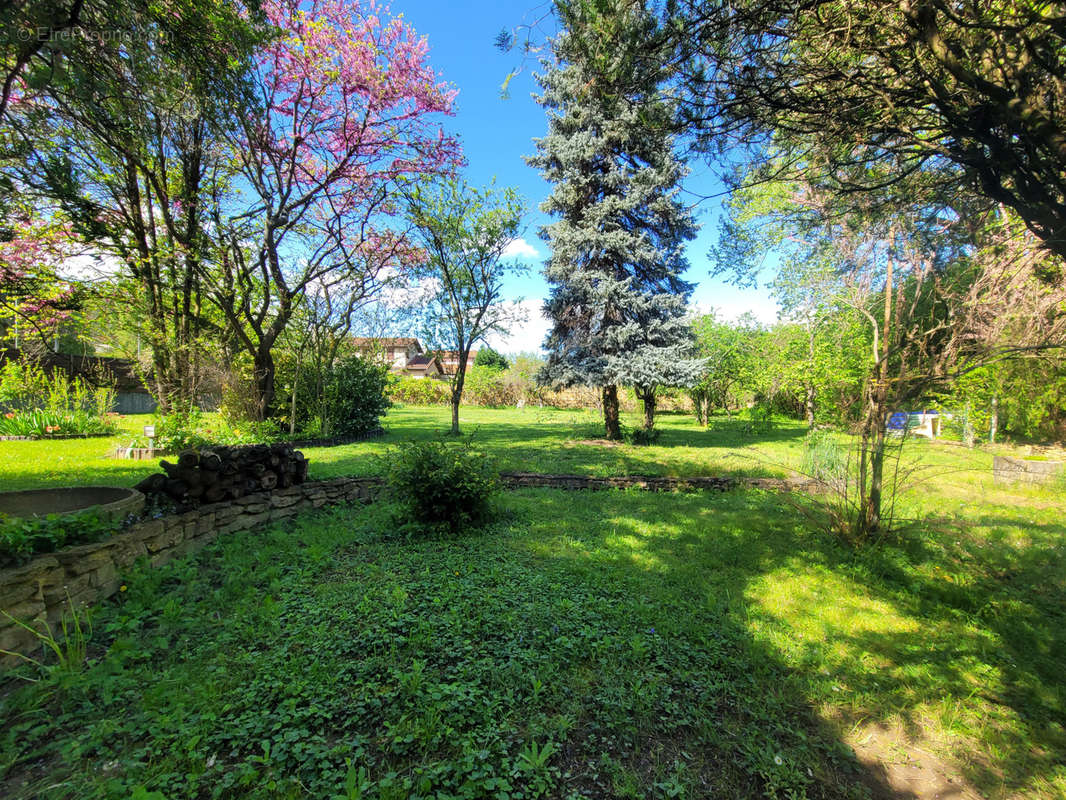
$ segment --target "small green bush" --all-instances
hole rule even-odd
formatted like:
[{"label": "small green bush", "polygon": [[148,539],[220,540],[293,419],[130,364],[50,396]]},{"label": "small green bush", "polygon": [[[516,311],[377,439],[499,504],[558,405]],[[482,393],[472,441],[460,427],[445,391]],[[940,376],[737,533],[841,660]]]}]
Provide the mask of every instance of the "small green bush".
[{"label": "small green bush", "polygon": [[392,404],[386,393],[388,374],[387,367],[354,356],[340,361],[329,374],[324,393],[323,414],[324,420],[323,433],[332,436],[355,436],[377,429],[380,425],[380,419]]},{"label": "small green bush", "polygon": [[625,440],[628,444],[638,446],[646,446],[654,444],[660,437],[661,431],[655,428],[649,429],[641,427],[630,429],[623,429],[623,436]]},{"label": "small green bush", "polygon": [[454,532],[464,527],[476,527],[488,521],[492,514],[492,499],[499,487],[499,475],[494,463],[469,440],[464,442],[431,441],[406,443],[384,455],[384,478],[391,497],[418,526],[431,529],[444,527]]},{"label": "small green bush", "polygon": [[76,515],[50,515],[43,517],[25,518],[0,516],[0,567],[18,566],[38,554],[54,552],[65,547],[99,541],[107,538],[121,528],[122,523],[98,517],[90,512]]},{"label": "small green bush", "polygon": [[156,415],[153,420],[156,429],[155,446],[166,452],[175,453],[188,449],[197,449],[213,445],[233,445],[270,443],[282,439],[282,433],[274,421],[227,420],[220,416],[213,422],[196,407],[182,411],[173,411],[165,415]]},{"label": "small green bush", "polygon": [[746,432],[752,434],[763,434],[771,432],[775,428],[770,405],[764,402],[760,402],[748,408],[746,412],[748,417],[748,421],[745,427]]},{"label": "small green bush", "polygon": [[179,452],[186,449],[198,449],[206,445],[213,443],[203,429],[204,419],[199,409],[193,408],[183,411],[173,411],[165,415],[156,415],[153,419],[155,430],[155,446],[167,452]]},{"label": "small green bush", "polygon": [[467,372],[464,387],[464,403],[486,407],[503,407],[515,405],[518,401],[520,394],[516,385],[508,380],[506,373],[496,367],[476,365]]}]

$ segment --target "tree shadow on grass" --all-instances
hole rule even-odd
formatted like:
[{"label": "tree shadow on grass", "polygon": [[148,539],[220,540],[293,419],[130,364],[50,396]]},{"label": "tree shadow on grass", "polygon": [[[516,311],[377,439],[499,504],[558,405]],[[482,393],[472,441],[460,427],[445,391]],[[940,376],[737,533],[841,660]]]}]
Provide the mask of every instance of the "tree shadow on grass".
[{"label": "tree shadow on grass", "polygon": [[[869,547],[858,553],[791,524],[772,495],[757,493],[727,497],[676,496],[675,507],[616,493],[603,501],[609,518],[600,525],[599,547],[616,548],[615,565],[688,595],[694,604],[716,605],[744,631],[760,631],[755,649],[793,698],[780,706],[844,705],[845,718],[897,720],[916,741],[928,736],[929,713],[941,729],[997,754],[965,757],[957,767],[970,782],[996,790],[1032,792],[1062,777],[1062,767],[1066,649],[1063,596],[1066,561],[1061,548],[1062,525],[1035,525],[1015,517],[977,519],[978,526],[1025,526],[1034,538],[1023,546],[975,539],[958,551],[951,529],[928,529],[900,542]],[[825,727],[808,716],[807,723],[826,736]]]},{"label": "tree shadow on grass", "polygon": [[[344,780],[346,757],[358,758],[378,781],[391,774],[451,790],[466,780],[507,778],[527,787],[549,774],[558,797],[575,790],[590,798],[635,796],[748,797],[802,792],[811,797],[894,796],[883,770],[858,765],[843,743],[845,726],[857,719],[900,720],[921,736],[925,710],[947,697],[959,706],[959,733],[981,744],[990,730],[968,720],[988,694],[1005,714],[995,763],[962,765],[968,776],[996,793],[1005,788],[1032,795],[1061,768],[1053,726],[1064,681],[1051,667],[1061,651],[1061,554],[1053,551],[1061,526],[1037,526],[1026,543],[965,536],[940,528],[857,553],[810,529],[773,493],[673,494],[523,490],[501,499],[507,518],[485,533],[430,540],[398,540],[374,506],[299,518],[278,529],[225,537],[195,559],[132,577],[130,591],[99,617],[101,640],[121,634],[123,647],[84,677],[82,704],[30,747],[82,753],[51,742],[68,736],[100,763],[119,761],[126,778],[185,797],[229,779],[298,781],[324,797]],[[556,748],[541,773],[520,758],[549,742]],[[1007,514],[982,520],[991,530],[1022,527],[1023,521]],[[1048,646],[1038,665],[1024,650],[1036,638]],[[937,577],[937,566],[962,580],[963,592]],[[130,757],[129,749],[156,754],[147,768]],[[70,763],[72,775],[92,776],[84,764]],[[973,600],[991,590],[992,611]],[[1002,659],[1013,659],[1019,672],[1007,673]],[[1019,593],[1018,582],[1044,585]],[[1033,633],[1009,642],[1026,625]]]},{"label": "tree shadow on grass", "polygon": [[[620,615],[631,622],[624,636],[641,637],[645,631],[654,632],[664,651],[651,673],[669,684],[666,701],[643,720],[640,735],[630,743],[635,753],[671,741],[671,752],[701,750],[699,781],[709,796],[746,796],[803,789],[812,796],[839,797],[870,791],[875,797],[902,797],[890,788],[882,768],[859,765],[833,728],[814,713],[803,683],[772,648],[752,637],[747,589],[752,579],[797,555],[798,537],[789,520],[767,506],[773,496],[746,493],[723,496],[678,495],[651,497],[647,494],[611,492],[589,504],[592,514],[582,514],[574,496],[542,491],[518,500],[536,503],[535,519],[567,519],[566,533],[557,538],[550,534],[555,523],[535,524],[532,538],[525,539],[542,562],[538,570],[570,572],[588,586],[613,586],[619,592]],[[572,771],[596,758],[595,740],[571,743]],[[628,759],[633,771],[642,772],[640,758]],[[644,784],[654,784],[654,774],[643,774]],[[628,666],[642,677],[643,665]]]},{"label": "tree shadow on grass", "polygon": [[[516,423],[502,417],[482,424],[483,409],[473,409],[472,419],[464,425],[464,434],[498,460],[500,470],[591,475],[602,477],[617,475],[683,476],[783,477],[788,474],[789,449],[801,443],[806,430],[800,425],[782,424],[764,433],[748,433],[740,423],[724,430],[699,428],[688,419],[671,418],[664,423],[658,443],[641,447],[625,444],[607,448],[584,440],[602,437],[602,426],[574,412],[525,410],[530,416]],[[439,438],[444,431],[446,420],[431,413],[418,413],[397,422],[382,439],[360,445],[305,451],[311,462],[311,477],[370,474],[376,469],[371,454],[404,441],[423,441]]]},{"label": "tree shadow on grass", "polygon": [[[910,735],[920,740],[931,713],[942,730],[983,743],[997,757],[975,755],[958,766],[977,785],[1036,791],[1043,781],[1062,780],[1066,686],[1062,666],[1066,661],[1064,525],[1037,525],[1018,515],[980,516],[973,525],[994,531],[990,537],[970,537],[942,524],[914,532],[899,542],[870,546],[859,553],[775,519],[774,496],[754,494],[764,499],[747,520],[721,510],[732,498],[700,503],[680,498],[675,510],[654,509],[647,527],[626,520],[631,539],[656,558],[665,581],[686,580],[696,572],[714,573],[701,584],[730,597],[747,596],[743,611],[751,628],[770,630],[765,639],[779,644],[809,703],[839,704],[841,690],[857,716],[899,720]],[[1013,527],[1028,532],[1027,541],[1016,544],[995,535],[996,528]]]}]

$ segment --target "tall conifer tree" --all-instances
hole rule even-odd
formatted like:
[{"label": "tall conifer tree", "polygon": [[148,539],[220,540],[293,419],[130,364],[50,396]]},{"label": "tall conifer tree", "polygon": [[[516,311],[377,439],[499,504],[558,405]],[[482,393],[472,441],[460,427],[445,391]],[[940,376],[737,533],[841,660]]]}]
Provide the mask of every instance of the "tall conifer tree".
[{"label": "tall conifer tree", "polygon": [[548,111],[549,135],[535,141],[538,153],[526,160],[556,187],[541,208],[556,219],[539,231],[552,250],[544,271],[552,289],[544,309],[554,323],[545,344],[550,357],[539,379],[555,385],[602,386],[606,437],[620,439],[618,385],[633,385],[644,404],[646,429],[653,426],[657,386],[685,385],[698,379],[701,363],[691,357],[691,331],[683,318],[693,286],[680,277],[688,265],[682,247],[696,232],[693,216],[680,200],[680,184],[687,171],[676,158],[671,130],[672,101],[662,90],[664,74],[655,60],[640,57],[659,34],[653,17],[639,3],[609,0],[593,12],[585,5],[556,4],[565,29],[553,42],[554,63],[538,78],[544,93],[537,99]]}]

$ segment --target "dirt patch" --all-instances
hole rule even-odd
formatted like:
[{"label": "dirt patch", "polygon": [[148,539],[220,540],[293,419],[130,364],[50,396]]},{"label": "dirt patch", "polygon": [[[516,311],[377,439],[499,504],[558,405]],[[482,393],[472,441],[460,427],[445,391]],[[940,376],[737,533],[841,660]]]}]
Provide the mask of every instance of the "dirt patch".
[{"label": "dirt patch", "polygon": [[844,739],[853,749],[857,757],[870,771],[876,782],[872,787],[876,797],[889,800],[983,800],[982,796],[970,785],[958,770],[909,737],[900,727],[877,723],[858,729]]}]

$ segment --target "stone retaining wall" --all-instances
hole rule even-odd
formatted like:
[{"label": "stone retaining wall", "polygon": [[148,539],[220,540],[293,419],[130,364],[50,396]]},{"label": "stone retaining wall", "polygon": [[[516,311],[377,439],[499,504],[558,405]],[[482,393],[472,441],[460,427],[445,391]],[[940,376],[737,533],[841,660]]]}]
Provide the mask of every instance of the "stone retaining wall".
[{"label": "stone retaining wall", "polygon": [[995,455],[993,463],[994,483],[1011,483],[1020,482],[1040,484],[1052,482],[1064,469],[1064,462],[1044,460],[1030,460]]},{"label": "stone retaining wall", "polygon": [[[236,500],[204,505],[186,512],[139,523],[105,541],[73,547],[57,553],[39,556],[21,567],[0,571],[0,610],[11,616],[0,615],[0,649],[32,655],[41,651],[35,636],[14,623],[12,617],[43,631],[46,621],[56,633],[62,616],[72,602],[76,608],[94,604],[118,592],[122,573],[143,556],[155,567],[198,550],[222,534],[248,530],[263,524],[285,519],[307,510],[332,505],[371,502],[381,489],[381,479],[369,477],[313,481],[283,489],[247,495]],[[702,477],[692,478],[663,478],[634,476],[601,478],[581,476],[528,473],[505,473],[500,476],[506,488],[550,488],[568,490],[592,490],[635,488],[653,491],[706,490],[724,491],[736,488],[759,488],[785,490],[804,488],[805,483],[786,480]],[[15,663],[14,657],[2,657],[0,663]]]},{"label": "stone retaining wall", "polygon": [[[144,556],[154,567],[200,549],[221,534],[247,530],[262,524],[287,518],[306,510],[329,505],[370,501],[380,483],[375,479],[341,478],[307,483],[267,493],[248,495],[237,500],[202,506],[194,510],[139,523],[105,541],[73,547],[56,553],[38,556],[23,566],[0,571],[0,610],[11,616],[0,615],[0,649],[31,654],[40,650],[36,637],[13,622],[12,617],[44,631],[46,622],[56,633],[62,615],[69,612],[70,602],[77,608],[94,604],[118,592],[122,573]],[[2,659],[11,664],[17,660],[9,656]]]}]

